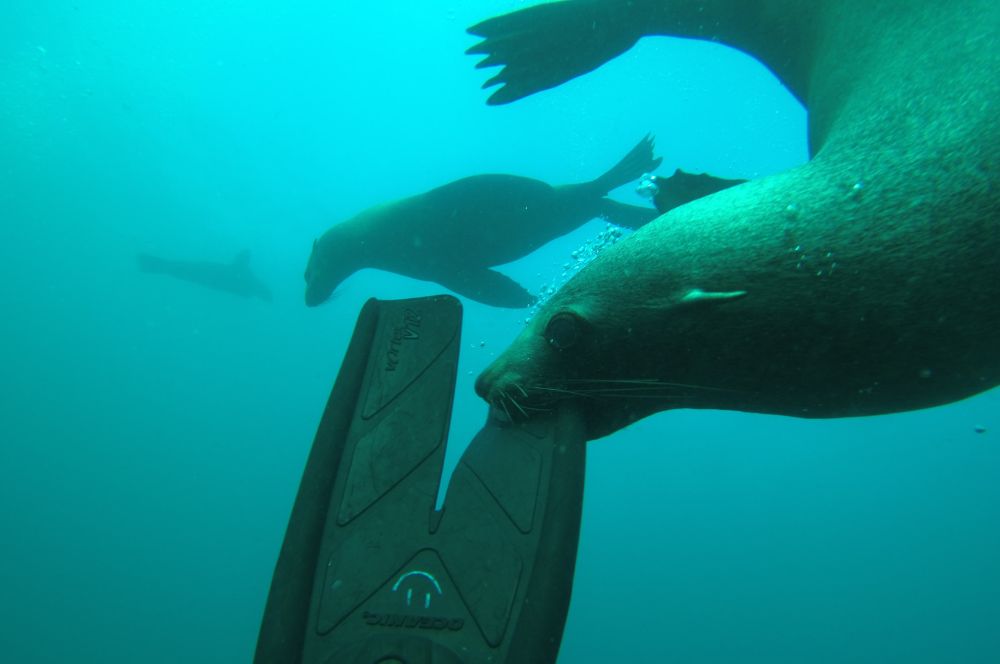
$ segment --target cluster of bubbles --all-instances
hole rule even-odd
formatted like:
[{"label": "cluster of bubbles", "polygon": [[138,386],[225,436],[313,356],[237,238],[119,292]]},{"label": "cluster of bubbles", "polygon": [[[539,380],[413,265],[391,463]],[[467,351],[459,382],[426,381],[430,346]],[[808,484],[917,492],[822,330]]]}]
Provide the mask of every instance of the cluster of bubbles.
[{"label": "cluster of bubbles", "polygon": [[600,252],[622,239],[630,230],[625,228],[608,222],[602,231],[569,254],[572,260],[563,264],[561,273],[550,282],[539,289],[537,300],[531,308],[524,322],[528,323],[552,296],[580,270],[595,259]]},{"label": "cluster of bubbles", "polygon": [[659,194],[660,190],[656,176],[650,173],[644,173],[641,177],[635,192],[640,196],[647,199],[652,200]]}]

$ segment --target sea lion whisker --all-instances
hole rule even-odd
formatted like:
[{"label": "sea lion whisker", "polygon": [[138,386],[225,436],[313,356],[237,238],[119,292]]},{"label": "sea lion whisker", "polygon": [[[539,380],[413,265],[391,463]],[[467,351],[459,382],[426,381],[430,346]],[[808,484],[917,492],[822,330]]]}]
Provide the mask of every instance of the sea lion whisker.
[{"label": "sea lion whisker", "polygon": [[673,387],[713,391],[732,392],[739,392],[739,390],[735,390],[724,388],[693,384],[664,381],[657,379],[566,379],[567,383],[609,384]]},{"label": "sea lion whisker", "polygon": [[578,378],[565,378],[565,382],[570,383],[577,382],[600,383],[634,383],[643,384],[660,382],[660,380],[656,378],[630,379],[600,379]]},{"label": "sea lion whisker", "polygon": [[614,388],[609,387],[605,388],[595,387],[595,388],[576,391],[572,394],[587,398],[600,398],[604,397],[615,398],[658,398],[675,400],[679,398],[695,398],[695,392],[666,389]]},{"label": "sea lion whisker", "polygon": [[588,397],[589,395],[581,391],[576,391],[553,387],[533,386],[529,389],[533,391],[539,391],[552,392],[574,396]]},{"label": "sea lion whisker", "polygon": [[506,395],[512,405],[518,409],[522,415],[526,418],[528,417],[528,413],[521,406],[517,401],[517,400]]},{"label": "sea lion whisker", "polygon": [[603,397],[615,399],[628,399],[639,400],[643,399],[662,400],[668,397],[671,402],[675,402],[694,399],[693,395],[686,395],[682,394],[676,395],[650,394],[623,394],[617,393],[605,394],[595,393],[592,397]]},{"label": "sea lion whisker", "polygon": [[673,391],[661,389],[620,388],[594,388],[586,390],[580,390],[579,394],[592,396],[597,395],[632,394],[643,394],[667,396],[678,394],[684,394],[687,392],[681,391]]},{"label": "sea lion whisker", "polygon": [[583,383],[579,386],[574,386],[573,389],[582,391],[606,389],[613,390],[642,390],[672,388],[687,388],[688,386],[676,384],[664,383],[648,383],[642,384],[622,383],[618,383],[611,381],[605,382]]},{"label": "sea lion whisker", "polygon": [[507,407],[505,397],[507,396],[505,395],[501,398],[497,399],[497,404],[498,402],[506,416],[508,421],[512,421],[513,419]]},{"label": "sea lion whisker", "polygon": [[682,386],[667,384],[658,385],[652,384],[647,386],[626,386],[616,387],[612,385],[603,386],[599,385],[591,387],[581,388],[574,390],[581,393],[614,392],[644,392],[668,394],[690,392],[694,392],[695,390],[686,386]]}]

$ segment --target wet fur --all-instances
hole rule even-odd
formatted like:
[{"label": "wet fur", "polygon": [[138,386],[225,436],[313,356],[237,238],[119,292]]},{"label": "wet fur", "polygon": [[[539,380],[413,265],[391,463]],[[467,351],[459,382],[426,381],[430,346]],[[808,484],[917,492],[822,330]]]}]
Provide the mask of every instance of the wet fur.
[{"label": "wet fur", "polygon": [[[995,114],[1000,105],[1000,5],[986,1],[950,2],[817,2],[808,23],[818,45],[813,56],[789,68],[805,78],[790,85],[808,103],[813,160],[801,167],[725,190],[675,209],[608,250],[553,297],[507,351],[478,379],[477,390],[493,404],[509,395],[514,384],[532,396],[518,400],[523,407],[546,403],[537,387],[568,387],[578,379],[622,380],[649,379],[692,387],[661,388],[652,398],[625,399],[608,392],[586,395],[589,437],[601,437],[653,412],[678,407],[717,408],[810,417],[870,415],[945,404],[1000,384],[1000,172],[1000,137]],[[574,312],[583,322],[584,332],[576,346],[559,352],[544,338],[545,325],[558,312]],[[684,300],[693,291],[747,293],[731,300]]]}]

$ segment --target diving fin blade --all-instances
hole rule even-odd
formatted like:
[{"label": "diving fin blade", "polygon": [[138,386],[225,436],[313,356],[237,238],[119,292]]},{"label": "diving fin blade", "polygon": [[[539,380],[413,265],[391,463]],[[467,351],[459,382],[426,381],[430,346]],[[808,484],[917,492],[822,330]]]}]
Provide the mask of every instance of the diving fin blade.
[{"label": "diving fin blade", "polygon": [[503,427],[489,422],[470,444],[454,472],[442,511],[434,510],[445,452],[459,351],[461,308],[455,297],[443,296],[388,302],[370,300],[363,309],[314,441],[278,560],[258,640],[255,664],[370,664],[400,660],[412,664],[554,663],[568,606],[579,530],[585,447],[581,416],[565,409],[522,425]]},{"label": "diving fin blade", "polygon": [[582,415],[567,404],[551,413],[523,424],[501,426],[490,421],[473,439],[456,468],[448,488],[440,531],[442,543],[447,544],[447,559],[486,646],[464,661],[470,663],[488,662],[550,664],[556,660],[570,600],[582,512],[586,441]]}]

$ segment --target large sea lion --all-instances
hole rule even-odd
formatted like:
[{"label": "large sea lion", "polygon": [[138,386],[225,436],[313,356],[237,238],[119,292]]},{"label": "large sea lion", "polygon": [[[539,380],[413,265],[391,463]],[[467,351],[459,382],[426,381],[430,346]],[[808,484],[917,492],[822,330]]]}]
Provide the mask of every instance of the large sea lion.
[{"label": "large sea lion", "polygon": [[140,271],[147,273],[163,274],[215,290],[226,292],[243,297],[255,297],[269,302],[273,299],[271,291],[253,272],[250,267],[250,252],[244,249],[228,263],[205,261],[191,261],[167,259],[147,254],[138,254],[137,261]]},{"label": "large sea lion", "polygon": [[468,177],[417,195],[371,208],[333,227],[315,241],[305,274],[307,306],[321,305],[344,279],[361,268],[374,268],[437,283],[461,295],[489,305],[504,307],[527,307],[535,298],[518,283],[490,267],[513,261],[598,216],[634,229],[654,219],[658,213],[650,208],[626,205],[605,197],[608,192],[654,170],[662,160],[653,156],[653,138],[647,135],[618,164],[592,182],[554,186],[535,179],[507,174],[487,174]]},{"label": "large sea lion", "polygon": [[471,30],[488,38],[472,50],[490,54],[486,63],[508,65],[496,81],[506,84],[493,100],[502,103],[556,84],[596,66],[647,33],[716,39],[751,53],[774,71],[808,108],[811,161],[786,172],[735,186],[676,208],[598,256],[550,300],[513,343],[477,380],[477,391],[506,417],[524,417],[560,398],[586,399],[589,437],[601,437],[654,412],[677,407],[730,409],[805,417],[874,415],[944,404],[996,386],[1000,380],[1000,128],[1000,3],[995,0],[835,0],[595,1],[546,4],[485,22]]}]

